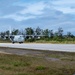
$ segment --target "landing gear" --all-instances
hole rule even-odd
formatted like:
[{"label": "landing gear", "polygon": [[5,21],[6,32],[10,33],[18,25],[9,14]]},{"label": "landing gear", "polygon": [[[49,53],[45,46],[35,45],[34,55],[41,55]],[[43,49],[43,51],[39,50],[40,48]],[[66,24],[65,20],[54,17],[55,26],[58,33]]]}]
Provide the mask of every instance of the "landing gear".
[{"label": "landing gear", "polygon": [[22,44],[24,42],[12,42],[13,44],[16,43]]},{"label": "landing gear", "polygon": [[11,42],[14,44],[16,42]]},{"label": "landing gear", "polygon": [[23,43],[24,42],[19,42],[19,44]]}]

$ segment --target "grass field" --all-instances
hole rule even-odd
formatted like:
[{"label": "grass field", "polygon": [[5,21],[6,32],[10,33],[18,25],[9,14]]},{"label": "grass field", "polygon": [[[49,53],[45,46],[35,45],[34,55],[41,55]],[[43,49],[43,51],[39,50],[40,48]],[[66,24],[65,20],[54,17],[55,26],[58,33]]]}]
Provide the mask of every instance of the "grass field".
[{"label": "grass field", "polygon": [[[25,40],[24,43],[46,43],[59,44],[75,44],[75,41],[73,40],[64,40],[60,41],[52,40],[41,40],[29,41]],[[10,40],[6,40],[0,39],[0,43],[11,43],[11,41]]]},{"label": "grass field", "polygon": [[47,43],[58,44],[75,44],[75,41],[51,41],[39,40],[41,41],[36,41],[33,43]]},{"label": "grass field", "polygon": [[0,54],[0,75],[75,75],[75,53],[71,53],[59,52],[42,51],[41,52],[40,54],[28,54],[23,56],[17,55]]}]

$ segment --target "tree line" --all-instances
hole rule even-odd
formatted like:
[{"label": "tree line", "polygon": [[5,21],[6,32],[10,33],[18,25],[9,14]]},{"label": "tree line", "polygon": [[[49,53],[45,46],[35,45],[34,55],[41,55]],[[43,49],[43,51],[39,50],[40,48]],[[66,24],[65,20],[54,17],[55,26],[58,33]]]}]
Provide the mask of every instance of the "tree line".
[{"label": "tree line", "polygon": [[9,30],[8,30],[4,32],[0,32],[0,34],[2,37],[6,35],[10,36],[8,35],[12,34],[10,35],[42,35],[44,36],[40,38],[43,40],[55,40],[59,41],[68,40],[68,41],[73,40],[75,39],[75,37],[71,32],[67,32],[66,36],[65,34],[64,36],[64,30],[60,27],[58,28],[56,32],[55,32],[52,30],[46,29],[42,29],[39,27],[36,28],[36,29],[30,27],[26,28],[24,30],[14,29],[11,31],[11,34]]}]

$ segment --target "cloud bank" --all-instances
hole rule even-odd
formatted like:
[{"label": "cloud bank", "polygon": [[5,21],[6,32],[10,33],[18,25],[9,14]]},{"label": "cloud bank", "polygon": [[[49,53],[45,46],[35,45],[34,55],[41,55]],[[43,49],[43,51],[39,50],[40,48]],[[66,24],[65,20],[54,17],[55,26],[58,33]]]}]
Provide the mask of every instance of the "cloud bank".
[{"label": "cloud bank", "polygon": [[55,30],[60,27],[62,27],[63,28],[65,32],[70,31],[74,34],[75,34],[74,31],[75,33],[75,1],[73,0],[65,0],[67,1],[63,0],[31,0],[33,1],[29,0],[28,1],[26,0],[5,0],[7,1],[3,0],[0,0],[0,24],[1,28],[3,24],[3,28],[5,26],[7,30],[7,26],[12,26],[13,28],[17,27],[18,28],[33,27],[36,28],[38,26],[42,28],[46,29],[46,28]]}]

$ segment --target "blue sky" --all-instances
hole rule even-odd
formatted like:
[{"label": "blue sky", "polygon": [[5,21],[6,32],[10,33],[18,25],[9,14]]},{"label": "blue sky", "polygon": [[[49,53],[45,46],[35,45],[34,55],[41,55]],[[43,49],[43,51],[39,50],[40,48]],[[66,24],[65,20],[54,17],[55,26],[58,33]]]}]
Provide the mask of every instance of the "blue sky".
[{"label": "blue sky", "polygon": [[55,31],[60,27],[62,27],[64,31],[64,33],[69,32],[69,31],[73,33],[74,35],[75,33],[75,0],[0,0],[0,31],[7,30],[8,30],[11,25],[12,29],[15,28],[23,29],[27,27],[37,28],[36,27],[38,26],[42,28],[43,29],[47,29],[45,28],[52,29]]}]

